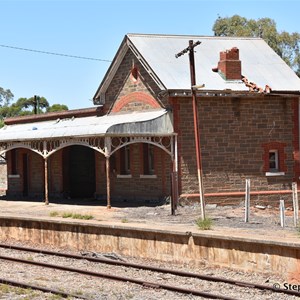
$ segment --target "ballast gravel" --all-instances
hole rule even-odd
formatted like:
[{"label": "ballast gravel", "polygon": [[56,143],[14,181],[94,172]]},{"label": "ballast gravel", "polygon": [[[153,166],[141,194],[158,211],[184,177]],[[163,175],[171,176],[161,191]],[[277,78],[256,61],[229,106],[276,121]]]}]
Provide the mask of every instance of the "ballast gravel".
[{"label": "ballast gravel", "polygon": [[[124,300],[129,299],[139,300],[144,299],[164,299],[168,300],[191,299],[205,299],[198,296],[181,294],[157,288],[147,287],[127,282],[121,282],[63,271],[7,261],[0,259],[1,278],[17,281],[54,289],[77,295],[74,299],[81,299],[80,296],[90,299]],[[17,257],[30,261],[36,261],[82,269],[128,277],[156,283],[192,289],[242,300],[267,300],[300,299],[295,296],[230,285],[224,283],[210,282],[192,278],[180,277],[174,275],[105,264],[90,262],[85,259],[79,260],[46,255],[39,253],[22,252],[10,249],[0,248],[0,255]],[[270,274],[252,273],[231,270],[226,268],[217,268],[205,265],[196,268],[192,266],[166,263],[148,259],[139,259],[132,257],[126,257],[115,254],[115,259],[121,259],[128,262],[136,263],[191,272],[200,274],[233,279],[246,282],[267,285],[280,284],[283,289],[284,279]],[[8,289],[7,286],[0,285],[0,299],[8,299],[12,300],[23,299],[33,300],[46,299],[61,299],[57,296],[34,291],[28,291],[17,289]],[[84,254],[70,249],[63,249],[20,242],[12,240],[1,241],[1,242],[21,246],[40,248],[48,250],[64,252],[80,255]],[[104,256],[104,253],[84,253],[86,255],[93,255]]]}]

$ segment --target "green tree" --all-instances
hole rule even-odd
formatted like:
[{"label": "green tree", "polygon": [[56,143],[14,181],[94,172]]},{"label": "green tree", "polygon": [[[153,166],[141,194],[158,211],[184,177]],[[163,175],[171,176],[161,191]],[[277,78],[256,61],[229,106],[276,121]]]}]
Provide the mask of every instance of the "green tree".
[{"label": "green tree", "polygon": [[300,35],[297,31],[291,34],[285,31],[279,33],[277,30],[275,21],[269,18],[262,18],[257,20],[247,19],[238,15],[224,18],[218,17],[213,26],[214,36],[227,36],[250,37],[259,37],[264,39],[268,44],[296,73],[300,78],[300,55],[299,51],[300,41]]},{"label": "green tree", "polygon": [[35,109],[38,114],[40,113],[44,113],[47,109],[49,106],[49,104],[45,97],[36,96],[35,97],[27,98],[19,98],[15,104],[15,105],[21,109],[21,112],[23,112],[26,114],[31,114],[35,113]]},{"label": "green tree", "polygon": [[68,107],[66,105],[60,104],[54,104],[51,106],[47,107],[46,111],[49,112],[55,112],[64,111],[68,110]]},{"label": "green tree", "polygon": [[1,87],[0,88],[0,105],[2,106],[9,105],[10,101],[12,100],[14,96],[12,92],[8,89],[6,89],[6,90]]},{"label": "green tree", "polygon": [[10,117],[29,115],[35,114],[35,109],[38,114],[49,112],[56,112],[65,110],[69,110],[67,106],[62,104],[55,104],[51,106],[45,97],[38,96],[29,98],[19,98],[14,104],[13,102],[10,106],[10,102],[13,98],[13,94],[10,90],[6,90],[0,87],[0,128],[4,126],[4,119]]}]

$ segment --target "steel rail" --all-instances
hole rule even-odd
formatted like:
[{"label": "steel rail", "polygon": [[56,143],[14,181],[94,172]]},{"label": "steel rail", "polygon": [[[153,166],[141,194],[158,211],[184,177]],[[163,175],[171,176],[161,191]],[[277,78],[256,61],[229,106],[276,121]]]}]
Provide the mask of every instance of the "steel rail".
[{"label": "steel rail", "polygon": [[127,282],[134,283],[145,287],[158,288],[184,294],[188,294],[197,296],[201,296],[205,298],[215,299],[232,300],[237,300],[237,299],[225,296],[208,293],[197,290],[189,289],[162,284],[127,277],[110,274],[79,269],[70,267],[55,265],[47,263],[27,260],[6,256],[0,255],[0,259],[21,263],[33,265],[48,268],[65,271],[82,274],[90,276],[99,277],[112,280]]},{"label": "steel rail", "polygon": [[87,300],[91,298],[89,298],[85,297],[85,296],[68,293],[53,289],[43,287],[34,285],[26,284],[21,282],[0,278],[0,284],[5,284],[11,286],[27,289],[37,290],[41,291],[45,293],[49,293],[53,294],[58,295],[65,298],[73,297],[75,298]]},{"label": "steel rail", "polygon": [[59,252],[46,250],[27,247],[20,246],[8,245],[0,243],[0,248],[3,248],[44,254],[62,257],[76,259],[84,259],[93,262],[103,263],[113,265],[129,267],[163,273],[166,273],[184,277],[189,277],[204,280],[216,282],[220,282],[238,286],[243,287],[255,288],[261,290],[267,290],[272,291],[278,293],[282,293],[286,294],[293,295],[300,297],[300,293],[296,291],[282,289],[278,289],[272,286],[265,285],[246,282],[225,278],[205,275],[189,272],[177,270],[166,268],[162,268],[140,264],[119,261],[102,258],[97,258]]}]

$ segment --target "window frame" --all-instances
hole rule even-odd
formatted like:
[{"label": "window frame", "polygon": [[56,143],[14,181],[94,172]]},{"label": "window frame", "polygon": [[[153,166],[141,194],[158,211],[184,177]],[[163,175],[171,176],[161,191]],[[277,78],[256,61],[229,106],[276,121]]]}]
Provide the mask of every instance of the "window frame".
[{"label": "window frame", "polygon": [[[279,160],[279,151],[276,149],[270,149],[269,152],[269,172],[278,172],[280,171]],[[274,160],[270,157],[273,153],[274,155]],[[271,164],[273,164],[274,162],[274,167],[271,166]]]},{"label": "window frame", "polygon": [[143,175],[155,175],[155,166],[154,149],[154,145],[148,143],[144,143],[143,146]]},{"label": "window frame", "polygon": [[126,145],[120,149],[120,174],[118,175],[131,175],[131,171],[130,166],[131,168],[130,155],[130,145]]},{"label": "window frame", "polygon": [[[287,170],[286,162],[287,156],[285,152],[285,148],[288,144],[276,141],[272,141],[274,142],[270,142],[262,144],[263,150],[264,148],[263,157],[262,156],[264,164],[263,167],[263,172],[265,172],[265,176],[283,176],[286,174]],[[275,154],[275,158],[273,162],[274,164],[275,162],[275,168],[271,166],[272,161],[270,161],[270,156],[271,152]]]}]

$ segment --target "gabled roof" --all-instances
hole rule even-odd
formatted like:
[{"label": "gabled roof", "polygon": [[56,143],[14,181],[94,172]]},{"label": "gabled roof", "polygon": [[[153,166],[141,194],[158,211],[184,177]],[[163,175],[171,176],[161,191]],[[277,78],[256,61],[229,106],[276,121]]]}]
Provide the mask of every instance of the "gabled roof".
[{"label": "gabled roof", "polygon": [[203,91],[222,91],[228,89],[234,91],[243,91],[247,92],[248,88],[240,81],[226,81],[219,74],[212,71],[218,64],[220,52],[236,47],[239,49],[240,59],[242,63],[242,75],[259,86],[264,87],[268,84],[273,91],[284,92],[300,92],[300,80],[293,70],[273,51],[263,39],[259,38],[221,37],[165,35],[137,34],[127,34],[124,39],[111,65],[99,87],[94,97],[99,99],[105,92],[124,56],[128,49],[130,48],[134,54],[162,90],[189,90],[191,85],[188,54],[175,59],[175,55],[189,46],[189,40],[202,42],[195,49],[195,62],[196,80],[197,84],[205,84],[205,88],[201,89]]}]

